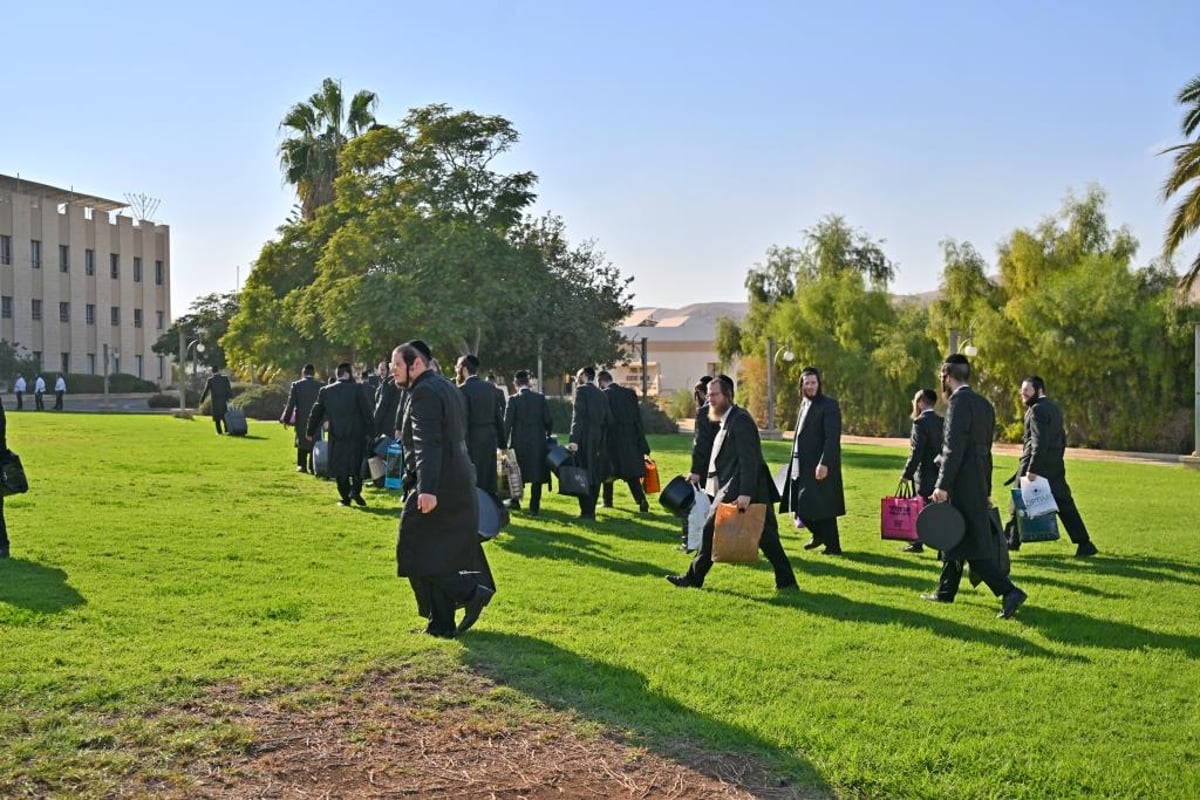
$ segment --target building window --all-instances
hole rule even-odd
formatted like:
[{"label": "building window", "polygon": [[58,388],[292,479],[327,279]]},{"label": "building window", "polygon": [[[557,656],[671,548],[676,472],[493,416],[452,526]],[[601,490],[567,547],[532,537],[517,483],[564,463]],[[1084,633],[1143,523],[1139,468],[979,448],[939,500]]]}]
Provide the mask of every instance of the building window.
[{"label": "building window", "polygon": [[162,356],[158,356],[158,379],[161,380],[165,378],[164,357]]},{"label": "building window", "polygon": [[0,235],[0,264],[11,264],[12,252],[12,241],[10,236],[6,235]]},{"label": "building window", "polygon": [[112,253],[110,256],[110,274],[112,279],[119,279],[120,273],[120,255],[116,253]]},{"label": "building window", "polygon": [[133,313],[134,327],[139,328],[143,327],[143,311],[139,308],[135,308]]},{"label": "building window", "polygon": [[59,302],[60,314],[60,322],[66,323],[70,322],[70,302]]},{"label": "building window", "polygon": [[112,361],[112,374],[118,374],[120,371],[120,358],[119,354],[114,353]]},{"label": "building window", "polygon": [[141,257],[135,257],[133,259],[133,278],[134,282],[142,282],[142,261]]},{"label": "building window", "polygon": [[120,306],[112,306],[111,309],[111,326],[120,326]]},{"label": "building window", "polygon": [[42,300],[34,298],[31,302],[31,313],[33,321],[40,321],[42,318]]},{"label": "building window", "polygon": [[61,367],[60,372],[64,375],[69,374],[70,370],[70,353],[65,352],[61,354]]},{"label": "building window", "polygon": [[85,249],[85,274],[92,277],[95,273],[95,251],[92,249]]},{"label": "building window", "polygon": [[35,369],[40,372],[42,368],[42,351],[34,351],[32,353],[35,365]]},{"label": "building window", "polygon": [[86,353],[86,364],[87,374],[94,375],[96,374],[96,353]]},{"label": "building window", "polygon": [[13,315],[13,296],[2,296],[0,299],[0,317],[7,319],[11,319]]},{"label": "building window", "polygon": [[164,327],[164,311],[156,311],[156,329],[161,331]]},{"label": "building window", "polygon": [[85,311],[85,320],[87,325],[95,325],[95,312],[96,308],[94,304],[86,304]]},{"label": "building window", "polygon": [[41,268],[41,242],[38,240],[31,240],[31,263],[33,268]]},{"label": "building window", "polygon": [[139,378],[143,378],[143,356],[139,354],[135,356],[135,375]]},{"label": "building window", "polygon": [[63,272],[69,272],[69,246],[65,245],[59,245],[60,263],[60,270]]},{"label": "building window", "polygon": [[164,279],[164,265],[162,260],[155,260],[155,281],[156,285],[163,285]]}]

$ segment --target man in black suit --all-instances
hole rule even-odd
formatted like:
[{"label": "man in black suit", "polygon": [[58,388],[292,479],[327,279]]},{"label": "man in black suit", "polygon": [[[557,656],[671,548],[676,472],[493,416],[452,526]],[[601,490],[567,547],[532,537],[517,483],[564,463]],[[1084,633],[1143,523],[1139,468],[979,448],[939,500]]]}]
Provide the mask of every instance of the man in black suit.
[{"label": "man in black suit", "polygon": [[1021,395],[1027,407],[1023,423],[1023,450],[1017,475],[1032,479],[1042,477],[1047,479],[1061,519],[1071,541],[1077,545],[1076,557],[1090,557],[1098,553],[1078,510],[1065,477],[1064,455],[1066,446],[1065,430],[1061,408],[1046,397],[1043,379],[1035,375],[1025,379],[1021,386]]},{"label": "man in black suit", "polygon": [[594,367],[586,366],[577,371],[575,397],[570,426],[568,449],[575,454],[581,465],[589,474],[590,496],[578,498],[580,510],[580,520],[595,520],[595,511],[601,484],[606,476],[606,444],[611,418],[608,404],[603,394],[593,383],[596,373]]},{"label": "man in black suit", "polygon": [[775,483],[763,458],[757,425],[749,413],[733,403],[733,382],[728,376],[718,375],[708,384],[707,391],[710,417],[721,426],[714,440],[707,471],[707,490],[715,499],[704,526],[701,545],[686,574],[665,576],[669,582],[680,588],[701,588],[712,563],[711,555],[716,514],[720,503],[735,502],[739,510],[745,510],[752,503],[767,504],[765,524],[760,540],[760,549],[774,567],[776,589],[794,592],[798,587],[792,566],[782,547],[772,505],[780,499]]},{"label": "man in black suit", "polygon": [[[917,494],[928,502],[935,488],[938,471],[937,459],[942,450],[943,420],[935,411],[937,396],[933,389],[922,389],[913,397],[912,426],[910,440],[910,455],[902,474],[901,481],[915,481]],[[904,547],[902,551],[917,553],[924,552],[921,541],[915,541]]]},{"label": "man in black suit", "polygon": [[504,406],[495,386],[479,378],[478,371],[480,364],[479,359],[472,353],[459,358],[456,364],[456,372],[459,382],[459,389],[466,403],[467,415],[467,448],[476,471],[476,485],[492,496],[497,497],[497,452],[504,437]]},{"label": "man in black suit", "polygon": [[[3,505],[3,494],[0,494],[0,559],[7,559],[10,555],[10,542],[8,537]],[[0,454],[7,453],[6,424],[6,417],[2,402],[0,402]]]},{"label": "man in black suit", "polygon": [[399,407],[403,391],[395,382],[394,378],[388,370],[388,364],[385,362],[380,365],[380,374],[383,379],[376,391],[374,397],[373,435],[377,438],[382,435],[395,438],[400,427]]},{"label": "man in black suit", "polygon": [[340,497],[339,504],[348,507],[352,501],[363,507],[367,503],[362,496],[362,461],[372,424],[372,412],[364,391],[354,379],[350,363],[342,363],[336,368],[337,382],[320,388],[311,410],[306,430],[308,441],[312,441],[323,420],[329,420],[330,470],[336,481]]},{"label": "man in black suit", "polygon": [[[603,369],[597,375],[598,384],[608,404],[611,420],[607,438],[608,474],[606,478],[624,479],[641,513],[649,512],[649,505],[641,482],[646,473],[645,459],[651,453],[644,431],[637,393],[614,382],[611,374]],[[603,507],[613,508],[613,480],[606,480],[603,485]]]},{"label": "man in black suit", "polygon": [[219,368],[213,370],[212,374],[207,380],[199,402],[202,404],[207,397],[211,396],[212,400],[211,407],[211,417],[215,425],[217,435],[222,435],[224,431],[224,420],[227,410],[227,405],[232,396],[232,387],[228,378],[222,375]]},{"label": "man in black suit", "polygon": [[297,472],[312,472],[312,443],[306,435],[309,416],[322,385],[314,377],[316,368],[310,363],[303,366],[300,380],[291,383],[287,403],[280,420],[284,426],[293,425],[295,433],[294,443],[297,453]]},{"label": "man in black suit", "polygon": [[802,401],[796,425],[780,511],[793,513],[810,531],[812,539],[803,547],[807,550],[824,545],[823,555],[842,555],[837,518],[846,514],[840,456],[841,417],[838,402],[822,392],[820,371],[810,365],[801,372]]},{"label": "man in black suit", "polygon": [[934,503],[948,502],[961,513],[965,523],[965,535],[958,545],[945,552],[943,569],[936,593],[921,595],[924,600],[947,603],[954,601],[963,572],[963,561],[968,561],[972,570],[1002,601],[1001,618],[1011,618],[1028,597],[1000,569],[989,512],[993,465],[991,452],[995,420],[993,407],[987,399],[970,389],[970,363],[962,354],[951,354],[941,368],[942,390],[950,402],[945,420],[941,466],[931,498]]},{"label": "man in black suit", "polygon": [[[420,614],[428,620],[426,634],[449,639],[471,628],[496,591],[479,539],[479,518],[474,471],[466,447],[466,411],[464,398],[451,382],[430,366],[431,352],[426,343],[415,339],[393,350],[392,370],[395,383],[407,389],[400,432],[405,455],[404,500],[396,547],[397,574],[410,580]],[[461,604],[466,610],[462,621],[455,626],[455,608]]]},{"label": "man in black suit", "polygon": [[[552,432],[553,423],[549,405],[544,396],[530,388],[530,374],[524,370],[518,370],[513,377],[518,391],[508,399],[504,417],[505,440],[508,447],[516,452],[517,460],[524,484],[530,490],[529,513],[533,517],[539,515],[542,486],[548,476],[549,470],[546,463],[547,441]],[[520,509],[520,499],[513,499],[509,508]]]}]

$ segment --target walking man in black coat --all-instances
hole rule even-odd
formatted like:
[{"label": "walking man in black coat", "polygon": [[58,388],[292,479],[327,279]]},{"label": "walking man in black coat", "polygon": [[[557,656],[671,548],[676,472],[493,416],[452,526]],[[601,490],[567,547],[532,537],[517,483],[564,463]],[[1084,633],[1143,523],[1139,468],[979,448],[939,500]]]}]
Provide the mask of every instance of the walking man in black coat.
[{"label": "walking man in black coat", "polygon": [[1017,477],[1046,478],[1058,508],[1058,513],[1071,540],[1077,547],[1075,556],[1090,557],[1098,553],[1078,510],[1065,476],[1064,456],[1066,445],[1065,430],[1061,408],[1046,397],[1043,379],[1034,375],[1025,379],[1021,386],[1021,395],[1027,407],[1023,423],[1023,450]]},{"label": "walking man in black coat", "polygon": [[760,549],[774,567],[776,589],[794,592],[798,587],[792,566],[782,547],[773,506],[780,498],[773,479],[763,458],[757,425],[749,413],[734,404],[732,379],[720,374],[707,385],[707,396],[711,417],[720,427],[714,441],[706,474],[708,490],[714,497],[712,508],[704,526],[701,546],[686,574],[665,576],[669,582],[680,588],[701,588],[713,562],[711,558],[716,512],[721,503],[736,503],[739,510],[745,510],[752,503],[767,504],[766,518],[760,541]]},{"label": "walking man in black coat", "polygon": [[[473,467],[466,448],[466,411],[463,397],[450,381],[429,367],[432,352],[424,342],[415,339],[393,350],[392,367],[395,383],[407,389],[400,432],[405,455],[404,501],[396,548],[397,576],[409,578],[420,613],[428,622],[425,633],[448,639],[471,628],[496,591],[479,541],[479,516]],[[462,604],[466,610],[462,621],[455,626],[455,608]]]},{"label": "walking man in black coat", "polygon": [[[8,535],[4,513],[3,494],[0,494],[0,559],[7,559],[10,555],[10,543]],[[8,452],[6,435],[6,417],[2,402],[0,402],[0,454],[5,454]]]},{"label": "walking man in black coat", "polygon": [[801,372],[802,401],[796,425],[780,511],[793,513],[811,532],[811,540],[803,546],[806,551],[824,545],[823,555],[842,555],[837,518],[846,514],[840,456],[841,417],[838,402],[822,392],[820,371],[810,365]]},{"label": "walking man in black coat", "polygon": [[306,430],[310,444],[324,419],[329,419],[330,470],[335,478],[342,506],[349,506],[352,501],[363,507],[367,503],[362,496],[362,462],[372,424],[372,410],[362,387],[354,379],[350,363],[341,363],[336,369],[337,381],[320,388],[316,400],[311,409]]},{"label": "walking man in black coat", "polygon": [[603,394],[593,383],[596,373],[594,367],[586,366],[577,371],[575,397],[570,426],[568,449],[575,454],[581,466],[589,471],[590,496],[578,498],[581,520],[595,520],[595,512],[601,484],[606,476],[606,445],[611,419],[608,403]]},{"label": "walking man in black coat", "polygon": [[994,432],[994,409],[987,399],[971,390],[969,360],[961,354],[951,354],[941,368],[942,390],[950,402],[945,420],[941,467],[931,499],[936,503],[948,502],[962,514],[965,524],[965,535],[958,545],[945,552],[943,569],[936,593],[921,595],[924,600],[947,603],[953,602],[961,580],[964,560],[969,562],[971,569],[1002,601],[1001,618],[1011,618],[1028,597],[1000,569],[989,512],[993,464],[991,450]]},{"label": "walking man in black coat", "polygon": [[312,443],[307,435],[309,416],[322,385],[315,377],[315,366],[310,363],[303,366],[300,379],[291,383],[287,402],[280,421],[286,427],[290,425],[294,426],[294,443],[297,453],[297,472],[312,472]]},{"label": "walking man in black coat", "polygon": [[[917,494],[928,502],[934,490],[938,473],[937,460],[942,448],[943,420],[935,411],[937,396],[933,389],[922,389],[914,396],[912,416],[913,422],[910,439],[910,456],[905,465],[901,481],[915,481]],[[902,551],[917,553],[924,552],[921,541],[915,541],[904,547]]]},{"label": "walking man in black coat", "polygon": [[504,406],[500,395],[494,385],[478,377],[480,362],[474,354],[467,354],[459,358],[456,364],[456,371],[459,381],[459,389],[466,401],[467,421],[467,448],[475,468],[477,486],[492,496],[497,497],[497,454],[500,443],[504,438]]},{"label": "walking man in black coat", "polygon": [[225,416],[228,409],[228,402],[232,396],[232,387],[229,378],[220,373],[220,369],[216,368],[206,382],[199,402],[202,404],[207,397],[211,396],[211,417],[214,423],[217,435],[221,435],[225,432],[224,425]]},{"label": "walking man in black coat", "polygon": [[[645,513],[650,510],[642,482],[646,472],[645,458],[651,453],[644,431],[637,393],[614,382],[611,374],[607,370],[597,373],[598,384],[607,401],[611,418],[609,432],[607,437],[608,473],[606,477],[624,480],[641,512]],[[614,485],[612,480],[606,480],[603,485],[603,508],[613,508]]]},{"label": "walking man in black coat", "polygon": [[[546,463],[547,441],[552,432],[553,422],[548,402],[544,396],[530,388],[530,374],[524,370],[518,370],[513,377],[518,391],[508,399],[504,417],[505,440],[508,447],[514,450],[524,484],[530,491],[529,514],[535,516],[539,515],[542,486],[550,473]],[[518,498],[510,501],[510,508],[519,509],[521,504]]]}]

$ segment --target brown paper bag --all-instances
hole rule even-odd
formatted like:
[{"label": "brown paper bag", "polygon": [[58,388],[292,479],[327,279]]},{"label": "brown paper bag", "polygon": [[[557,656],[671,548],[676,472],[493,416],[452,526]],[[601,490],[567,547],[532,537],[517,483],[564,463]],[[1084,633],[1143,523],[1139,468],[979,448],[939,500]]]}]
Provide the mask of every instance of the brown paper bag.
[{"label": "brown paper bag", "polygon": [[737,563],[752,563],[757,561],[760,539],[765,523],[767,504],[753,503],[743,512],[739,512],[735,503],[721,503],[716,511],[712,547],[712,560],[716,562]]}]

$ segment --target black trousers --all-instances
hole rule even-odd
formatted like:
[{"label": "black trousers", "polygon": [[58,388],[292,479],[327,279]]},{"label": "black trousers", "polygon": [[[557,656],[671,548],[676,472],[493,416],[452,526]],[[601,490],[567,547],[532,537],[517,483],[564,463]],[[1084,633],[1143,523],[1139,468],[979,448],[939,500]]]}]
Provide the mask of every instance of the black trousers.
[{"label": "black trousers", "polygon": [[311,448],[306,450],[302,448],[297,448],[297,467],[304,469],[308,472],[313,472],[312,453]]},{"label": "black trousers", "polygon": [[7,550],[9,546],[9,541],[3,507],[3,495],[0,495],[0,550]]},{"label": "black trousers", "polygon": [[1058,506],[1059,517],[1071,541],[1078,545],[1090,542],[1090,536],[1074,501],[1070,488],[1065,479],[1060,478],[1050,482],[1051,492]]},{"label": "black trousers", "polygon": [[600,484],[592,484],[590,494],[586,497],[579,497],[578,500],[581,517],[585,517],[594,518],[600,491]]},{"label": "black trousers", "polygon": [[224,426],[224,420],[222,415],[213,414],[212,419],[214,423],[217,435],[220,435],[226,432]]},{"label": "black trousers", "polygon": [[42,392],[35,392],[35,398],[36,410],[44,410],[44,398]]},{"label": "black trousers", "polygon": [[969,565],[972,572],[980,578],[996,596],[1001,597],[1016,589],[1009,577],[1002,575],[998,563],[993,559],[977,559],[962,561],[947,559],[944,563],[937,591],[938,598],[949,601],[953,600],[957,593],[964,570],[964,563]]},{"label": "black trousers", "polygon": [[56,397],[54,409],[57,410],[64,410],[64,391],[56,391]]},{"label": "black trousers", "polygon": [[812,520],[804,519],[803,522],[810,532],[812,539],[824,545],[826,550],[838,553],[841,549],[840,536],[837,517],[820,520]]},{"label": "black trousers", "polygon": [[[640,479],[625,479],[624,481],[629,488],[635,502],[640,506],[646,502],[646,496]],[[605,507],[613,507],[613,502],[615,481],[612,481],[603,483],[603,502]]]},{"label": "black trousers", "polygon": [[23,392],[15,392],[17,405],[15,406],[17,411],[23,410]]},{"label": "black trousers", "polygon": [[[772,565],[775,575],[775,582],[777,589],[796,585],[797,581],[791,564],[782,547],[779,535],[777,522],[773,509],[768,505],[766,518],[762,535],[760,539],[760,549]],[[701,587],[713,563],[711,556],[716,510],[720,503],[714,502],[712,509],[705,523],[703,531],[701,545],[686,574],[692,584],[697,587]]]},{"label": "black trousers", "polygon": [[[538,513],[540,510],[540,503],[542,491],[542,483],[535,483],[526,485],[529,490],[529,508],[532,513]],[[509,506],[513,509],[521,509],[520,500],[511,500]]]},{"label": "black trousers", "polygon": [[447,574],[419,576],[409,578],[420,612],[428,621],[426,632],[435,636],[452,637],[456,630],[455,609],[470,600],[480,584],[478,572],[456,572]]}]

